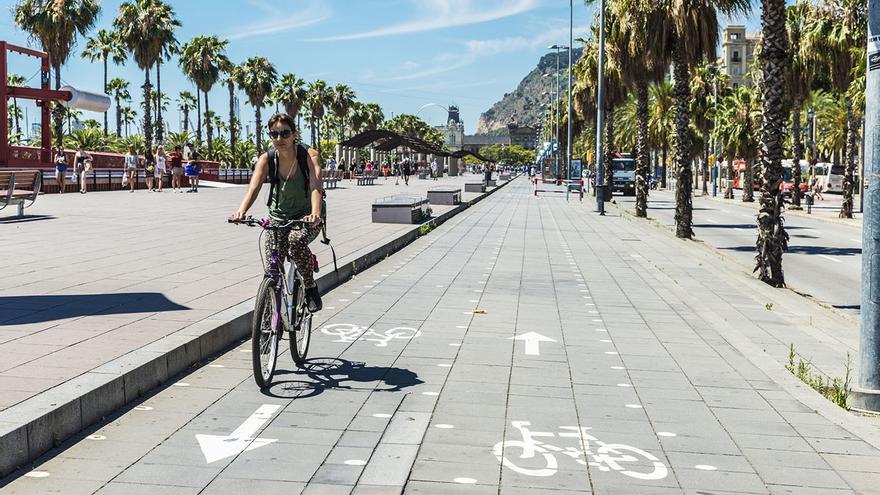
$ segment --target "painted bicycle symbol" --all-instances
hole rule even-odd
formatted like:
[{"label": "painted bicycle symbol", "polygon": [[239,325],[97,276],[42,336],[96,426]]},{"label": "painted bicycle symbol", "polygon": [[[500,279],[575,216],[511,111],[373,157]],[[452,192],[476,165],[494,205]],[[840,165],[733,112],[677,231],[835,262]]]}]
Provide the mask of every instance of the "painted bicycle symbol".
[{"label": "painted bicycle symbol", "polygon": [[[650,453],[629,445],[605,443],[586,432],[592,428],[586,427],[560,426],[558,433],[529,431],[530,421],[513,421],[512,426],[518,430],[522,436],[522,440],[501,441],[494,446],[493,453],[503,465],[519,473],[530,476],[543,477],[552,476],[557,473],[558,466],[556,454],[562,454],[571,458],[581,465],[589,465],[597,468],[601,471],[616,471],[633,478],[644,480],[657,480],[665,478],[668,474],[668,468]],[[580,446],[563,448],[538,440],[537,437],[547,438],[557,436],[561,438],[574,438],[579,439]],[[524,467],[515,463],[526,464],[536,464],[529,459],[537,459],[537,465],[530,467]],[[591,441],[598,447],[594,453],[591,449]],[[541,458],[536,458],[536,454],[540,454]]]},{"label": "painted bicycle symbol", "polygon": [[395,339],[408,340],[420,335],[420,331],[410,327],[397,327],[391,328],[382,332],[369,328],[353,324],[340,323],[323,326],[321,330],[324,334],[337,337],[333,342],[351,343],[360,340],[364,341],[375,342],[377,347],[387,347],[389,342]]}]

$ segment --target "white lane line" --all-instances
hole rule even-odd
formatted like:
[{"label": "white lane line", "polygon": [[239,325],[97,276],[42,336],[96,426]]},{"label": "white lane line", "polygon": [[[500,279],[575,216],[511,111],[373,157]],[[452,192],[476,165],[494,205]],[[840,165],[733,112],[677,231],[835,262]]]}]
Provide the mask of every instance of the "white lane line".
[{"label": "white lane line", "polygon": [[819,256],[821,257],[837,263],[841,263],[842,261],[832,257],[831,256],[823,255],[820,254]]}]

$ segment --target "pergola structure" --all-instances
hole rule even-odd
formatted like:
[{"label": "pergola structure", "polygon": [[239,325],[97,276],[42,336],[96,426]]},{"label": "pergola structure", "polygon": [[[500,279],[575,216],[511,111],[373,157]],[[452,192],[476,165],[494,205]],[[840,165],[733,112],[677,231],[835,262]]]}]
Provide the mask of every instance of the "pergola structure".
[{"label": "pergola structure", "polygon": [[362,132],[340,143],[338,152],[341,156],[346,148],[352,149],[369,147],[373,150],[380,152],[390,152],[399,148],[406,148],[408,151],[428,155],[432,155],[436,157],[462,159],[467,155],[473,156],[479,160],[486,162],[492,161],[477,153],[467,150],[463,150],[452,152],[446,151],[430,143],[418,138],[399,134],[392,131],[381,129],[375,129]]}]

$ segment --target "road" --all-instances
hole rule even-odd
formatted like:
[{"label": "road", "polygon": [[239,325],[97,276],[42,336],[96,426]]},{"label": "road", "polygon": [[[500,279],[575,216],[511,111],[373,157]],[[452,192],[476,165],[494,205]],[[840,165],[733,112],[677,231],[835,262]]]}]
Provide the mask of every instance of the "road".
[{"label": "road", "polygon": [[[784,225],[790,236],[789,247],[783,258],[783,267],[787,285],[850,314],[857,314],[860,303],[861,229],[852,226],[787,214]],[[751,269],[754,265],[756,233],[756,212],[750,205],[740,205],[737,199],[727,203],[713,199],[695,196],[693,200],[694,218],[694,231],[697,238],[733,257]],[[650,191],[648,216],[668,225],[674,225],[675,203],[674,193],[669,191]],[[614,196],[615,200],[627,209],[634,210],[635,197]]]},{"label": "road", "polygon": [[[248,492],[267,494],[489,494],[876,493],[880,440],[860,437],[850,429],[852,418],[829,420],[841,410],[796,382],[781,366],[775,371],[757,367],[766,352],[741,350],[725,339],[764,327],[799,331],[731,285],[729,280],[683,269],[707,254],[645,224],[590,214],[590,205],[554,197],[535,198],[525,178],[513,183],[328,294],[314,330],[310,358],[305,369],[296,370],[284,348],[277,383],[262,392],[252,382],[248,342],[172,379],[170,384],[90,429],[0,484],[3,494],[238,494]],[[735,308],[725,302],[728,293],[738,299]]]}]

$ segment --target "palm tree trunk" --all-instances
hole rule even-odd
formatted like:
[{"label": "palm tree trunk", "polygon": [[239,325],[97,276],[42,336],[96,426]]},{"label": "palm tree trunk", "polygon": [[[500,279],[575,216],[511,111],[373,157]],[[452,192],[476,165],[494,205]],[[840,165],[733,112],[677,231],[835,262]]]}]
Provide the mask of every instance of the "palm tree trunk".
[{"label": "palm tree trunk", "polygon": [[856,129],[857,125],[852,111],[852,101],[846,96],[845,103],[847,118],[847,130],[846,141],[844,151],[844,174],[842,186],[843,198],[839,218],[853,218],[854,175],[856,162]]},{"label": "palm tree trunk", "polygon": [[605,147],[603,159],[605,185],[603,197],[603,201],[611,201],[612,197],[613,181],[613,167],[614,145],[614,107],[606,107],[605,134]]},{"label": "palm tree trunk", "polygon": [[151,115],[151,95],[150,72],[148,67],[145,71],[145,82],[143,87],[144,95],[144,129],[145,155],[146,155],[152,152],[152,145],[153,141]]},{"label": "palm tree trunk", "polygon": [[648,122],[649,115],[648,110],[648,90],[646,81],[642,80],[638,82],[637,91],[637,109],[638,127],[637,146],[636,169],[636,193],[635,212],[637,217],[647,217],[647,199],[648,191],[647,176],[649,172],[649,165]]},{"label": "palm tree trunk", "polygon": [[763,43],[762,58],[763,85],[761,86],[763,95],[762,154],[761,160],[762,190],[759,213],[757,218],[758,234],[756,245],[755,270],[762,281],[774,287],[784,287],[782,264],[782,256],[787,247],[788,235],[785,231],[782,213],[782,197],[780,187],[784,175],[781,161],[783,154],[783,129],[787,121],[784,106],[785,63],[787,58],[788,44],[786,27],[785,0],[762,0]]},{"label": "palm tree trunk", "polygon": [[13,98],[13,106],[15,110],[14,113],[14,119],[15,131],[19,136],[19,140],[22,140],[20,125],[20,117],[19,113],[20,109],[17,104],[17,98]]},{"label": "palm tree trunk", "polygon": [[255,138],[256,144],[257,156],[260,156],[262,153],[262,148],[261,133],[262,129],[261,110],[261,105],[255,106],[255,120],[256,118],[255,126],[255,130],[256,134]]},{"label": "palm tree trunk", "polygon": [[801,180],[801,170],[800,163],[804,156],[804,146],[801,137],[800,112],[802,105],[802,101],[798,100],[794,102],[792,113],[792,134],[794,142],[793,151],[793,156],[794,162],[792,168],[792,177],[793,183],[791,201],[792,205],[792,209],[800,209],[800,191],[799,187]]},{"label": "palm tree trunk", "polygon": [[117,94],[115,98],[116,110],[116,133],[117,137],[121,137],[122,120],[121,116],[119,96]]},{"label": "palm tree trunk", "polygon": [[742,196],[742,202],[754,202],[754,186],[753,159],[745,159],[744,177],[742,187],[743,191]]},{"label": "palm tree trunk", "polygon": [[661,188],[666,189],[667,187],[667,152],[668,154],[667,144],[664,142],[661,149],[661,160],[662,162],[659,167],[661,175]]},{"label": "palm tree trunk", "polygon": [[207,90],[204,94],[205,104],[205,115],[207,139],[207,155],[209,160],[213,159],[212,158],[212,148],[213,128],[210,115],[209,106],[208,93]]},{"label": "palm tree trunk", "polygon": [[197,116],[196,137],[197,143],[201,146],[202,138],[202,125],[201,102],[201,95],[200,90],[196,87],[197,107]]},{"label": "palm tree trunk", "polygon": [[[104,93],[107,94],[108,92],[108,85],[107,81],[108,77],[108,65],[107,58],[106,55],[103,59],[103,85]],[[106,110],[103,114],[104,122],[104,136],[107,137],[108,135],[108,113]]]},{"label": "palm tree trunk", "polygon": [[[692,173],[689,155],[690,146],[689,123],[689,115],[688,111],[690,96],[688,67],[681,49],[674,45],[673,52],[675,110],[674,120],[675,124],[675,165],[677,172],[676,185],[676,211],[675,215],[676,231],[676,236],[680,238],[692,238],[693,234],[692,225]],[[675,45],[681,42],[676,39]]]},{"label": "palm tree trunk", "polygon": [[164,135],[163,128],[164,128],[162,116],[162,98],[160,73],[161,57],[157,61],[156,69],[157,73],[157,89],[156,106],[157,104],[156,119],[157,123],[156,136],[157,142],[162,143]]},{"label": "palm tree trunk", "polygon": [[187,103],[183,107],[183,115],[184,123],[183,121],[184,128],[184,132],[188,133],[189,129],[189,108]]},{"label": "palm tree trunk", "polygon": [[229,97],[229,132],[230,150],[234,150],[236,142],[236,122],[234,110],[234,82],[230,80],[228,83]]}]

